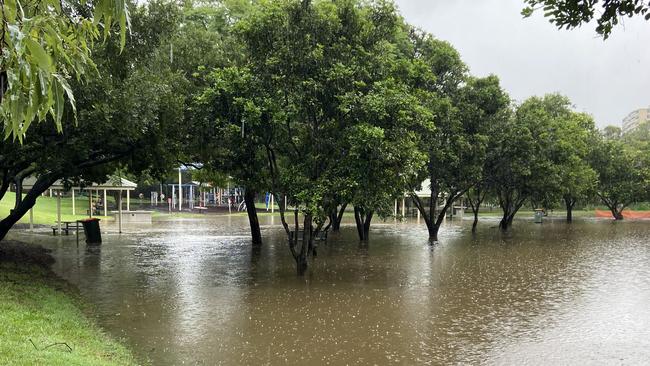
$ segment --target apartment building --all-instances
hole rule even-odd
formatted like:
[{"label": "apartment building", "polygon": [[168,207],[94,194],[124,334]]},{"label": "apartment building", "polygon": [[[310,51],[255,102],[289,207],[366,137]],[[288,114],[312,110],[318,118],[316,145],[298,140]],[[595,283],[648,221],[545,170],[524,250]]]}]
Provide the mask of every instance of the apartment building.
[{"label": "apartment building", "polygon": [[644,122],[650,122],[650,107],[648,108],[644,108],[638,109],[632,112],[625,117],[622,124],[622,132],[626,133],[634,129]]}]

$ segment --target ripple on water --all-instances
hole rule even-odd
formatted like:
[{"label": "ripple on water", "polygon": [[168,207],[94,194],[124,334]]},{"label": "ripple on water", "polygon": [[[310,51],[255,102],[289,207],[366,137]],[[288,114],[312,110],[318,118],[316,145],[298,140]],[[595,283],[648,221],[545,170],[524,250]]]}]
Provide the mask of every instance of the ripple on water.
[{"label": "ripple on water", "polygon": [[358,244],[352,224],[344,224],[341,234],[332,234],[328,243],[320,246],[318,256],[305,278],[296,278],[282,229],[262,216],[265,243],[260,251],[251,251],[245,216],[157,223],[147,230],[140,228],[127,235],[106,235],[101,249],[78,248],[65,239],[35,235],[30,239],[53,248],[57,261],[53,269],[80,287],[85,297],[97,305],[101,323],[118,336],[123,336],[141,355],[151,358],[155,364],[371,364],[644,364],[650,357],[650,250],[647,242],[650,226],[647,222],[578,221],[572,225],[551,221],[539,226],[524,220],[516,222],[514,230],[505,236],[492,227],[496,222],[482,222],[477,235],[470,234],[469,222],[445,224],[438,243],[430,246],[423,225],[387,222],[372,227],[370,243]]}]

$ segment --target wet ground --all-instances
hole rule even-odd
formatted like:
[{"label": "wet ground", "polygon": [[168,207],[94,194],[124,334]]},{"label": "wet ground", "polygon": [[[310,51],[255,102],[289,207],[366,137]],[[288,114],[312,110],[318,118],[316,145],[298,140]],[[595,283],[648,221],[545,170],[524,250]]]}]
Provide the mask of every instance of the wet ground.
[{"label": "wet ground", "polygon": [[495,227],[497,222],[483,221],[476,236],[470,233],[470,221],[449,223],[442,228],[440,244],[429,246],[424,225],[388,222],[373,225],[370,243],[359,245],[353,226],[345,224],[340,234],[331,234],[305,278],[298,278],[281,228],[268,217],[261,217],[265,244],[259,253],[251,251],[246,217],[216,217],[156,222],[151,226],[125,227],[125,235],[105,234],[102,247],[76,247],[74,236],[58,238],[43,234],[12,233],[11,238],[38,243],[54,250],[56,272],[79,287],[84,297],[97,306],[100,324],[115,336],[123,337],[142,359],[149,359],[156,365],[196,364],[200,365],[371,364],[571,364],[648,364],[650,358],[650,221],[613,223],[609,221],[584,220],[568,225],[560,221],[546,221],[542,226],[527,220],[517,221],[511,233],[504,236]]}]

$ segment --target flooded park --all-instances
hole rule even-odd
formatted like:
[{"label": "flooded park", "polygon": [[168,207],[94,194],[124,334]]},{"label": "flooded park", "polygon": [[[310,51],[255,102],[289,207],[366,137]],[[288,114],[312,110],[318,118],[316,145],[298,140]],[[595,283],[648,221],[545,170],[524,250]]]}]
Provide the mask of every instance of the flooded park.
[{"label": "flooded park", "polygon": [[520,219],[508,234],[497,229],[498,221],[482,220],[477,234],[471,234],[471,221],[449,221],[442,227],[439,244],[429,245],[424,224],[393,221],[375,223],[368,242],[360,245],[353,222],[344,220],[340,233],[331,233],[305,277],[296,276],[295,265],[277,217],[261,216],[264,244],[259,252],[251,249],[247,219],[243,216],[215,216],[207,218],[155,221],[153,226],[126,228],[124,234],[105,233],[102,246],[76,246],[74,238],[16,232],[11,237],[53,249],[54,272],[80,289],[82,297],[95,307],[98,324],[130,346],[139,358],[157,365],[201,364],[365,364],[644,364],[650,357],[650,249],[647,244],[650,228],[645,221],[616,222],[585,218],[569,224],[559,220],[546,220],[542,225]]}]

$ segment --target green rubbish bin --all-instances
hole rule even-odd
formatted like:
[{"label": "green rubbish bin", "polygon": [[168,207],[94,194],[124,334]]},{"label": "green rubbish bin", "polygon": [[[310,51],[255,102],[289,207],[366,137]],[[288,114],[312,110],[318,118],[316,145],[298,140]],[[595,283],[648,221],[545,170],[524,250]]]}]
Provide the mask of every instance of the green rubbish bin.
[{"label": "green rubbish bin", "polygon": [[100,227],[99,223],[100,219],[94,218],[87,219],[78,221],[81,222],[83,226],[84,232],[86,239],[86,243],[90,245],[98,245],[102,243]]},{"label": "green rubbish bin", "polygon": [[544,210],[542,209],[535,209],[534,212],[534,222],[537,223],[542,223],[544,215]]}]

